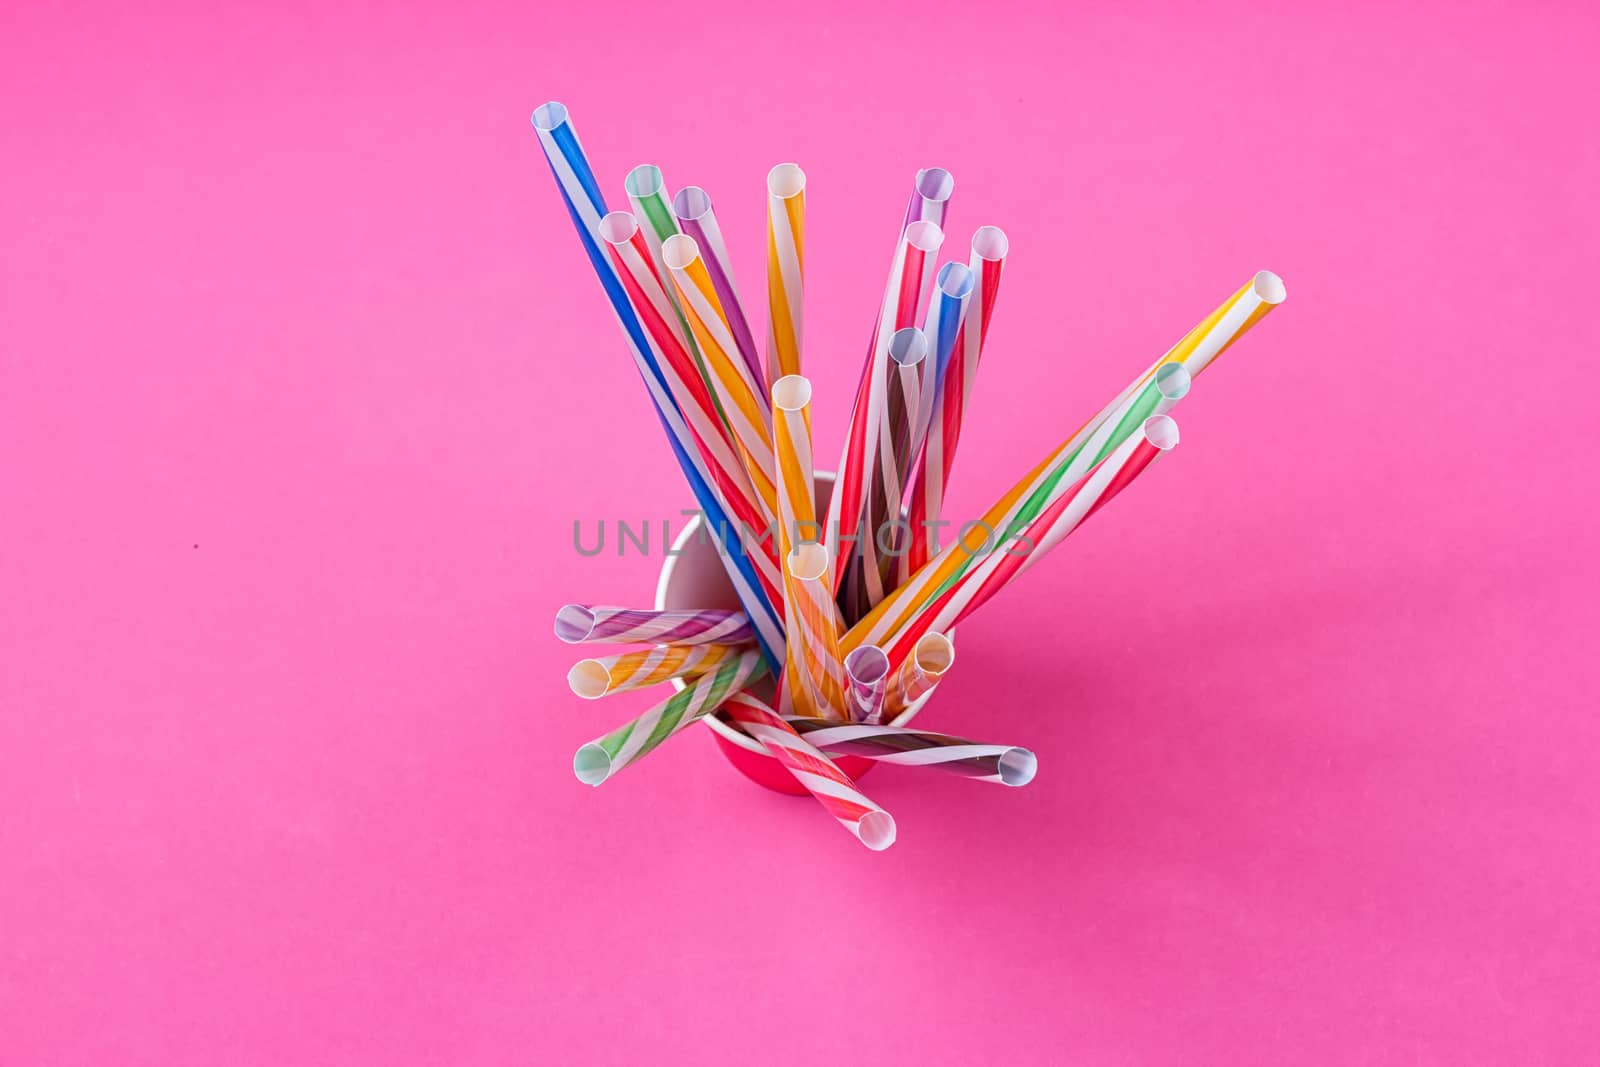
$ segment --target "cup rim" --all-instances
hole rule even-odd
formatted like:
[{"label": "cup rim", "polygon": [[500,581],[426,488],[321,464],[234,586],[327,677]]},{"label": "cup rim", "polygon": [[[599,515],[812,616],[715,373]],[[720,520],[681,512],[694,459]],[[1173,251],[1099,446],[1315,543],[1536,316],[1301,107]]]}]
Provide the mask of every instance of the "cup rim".
[{"label": "cup rim", "polygon": [[[703,525],[703,516],[697,514],[680,532],[675,539],[659,573],[653,604],[657,610],[665,610],[667,591],[676,568],[680,550],[696,535]],[[720,711],[699,720],[724,739],[746,750],[767,758],[773,758],[762,745],[723,720]],[[908,707],[887,725],[906,726],[926,705],[935,691],[931,691]],[[834,473],[818,471],[815,476],[816,482],[833,481]],[[684,679],[676,678],[669,683],[680,691],[688,686]],[[944,632],[954,644],[954,628]]]}]

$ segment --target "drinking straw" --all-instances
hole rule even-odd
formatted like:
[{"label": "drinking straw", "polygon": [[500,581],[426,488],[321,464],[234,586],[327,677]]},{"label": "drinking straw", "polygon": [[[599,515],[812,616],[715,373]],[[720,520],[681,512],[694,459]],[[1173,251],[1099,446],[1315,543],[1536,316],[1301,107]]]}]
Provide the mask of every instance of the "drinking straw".
[{"label": "drinking straw", "polygon": [[720,712],[762,745],[842,825],[870,849],[881,852],[895,841],[896,827],[893,817],[864,795],[850,778],[770,706],[746,691],[730,696]]},{"label": "drinking straw", "polygon": [[597,643],[623,644],[646,643],[685,645],[718,643],[735,644],[754,640],[754,633],[744,612],[719,609],[682,610],[648,610],[570,603],[558,609],[554,625],[555,637],[568,644]]},{"label": "drinking straw", "polygon": [[595,699],[616,693],[642,688],[672,679],[701,674],[746,651],[745,645],[719,643],[666,645],[603,657],[580,660],[568,671],[569,686],[575,694],[586,699]]},{"label": "drinking straw", "polygon": [[805,173],[797,164],[785,163],[772,168],[767,177],[767,223],[769,332],[767,354],[768,380],[801,372],[804,292]]},{"label": "drinking straw", "polygon": [[854,650],[844,658],[844,668],[848,684],[847,693],[851,721],[858,723],[876,723],[881,721],[890,665],[887,655],[878,646],[864,645]]},{"label": "drinking straw", "polygon": [[970,269],[977,279],[948,365],[942,376],[935,413],[931,415],[921,460],[912,481],[906,516],[910,534],[906,549],[897,560],[897,586],[929,560],[933,525],[942,515],[944,493],[953,465],[964,415],[969,404],[1008,249],[1008,238],[997,226],[981,226],[972,239]]},{"label": "drinking straw", "polygon": [[776,516],[776,492],[772,450],[769,402],[764,390],[758,392],[748,367],[736,357],[736,348],[724,314],[695,240],[680,233],[663,243],[663,259],[707,365],[709,380],[740,448],[746,471],[769,521]]},{"label": "drinking straw", "polygon": [[931,691],[954,663],[954,645],[943,633],[927,633],[919,637],[897,672],[891,676],[886,688],[883,716],[891,721]]},{"label": "drinking straw", "polygon": [[846,717],[845,683],[838,641],[842,627],[837,607],[826,580],[828,560],[826,550],[819,544],[798,544],[786,558],[787,588],[786,614],[791,623],[788,635],[790,643],[798,646],[799,672],[792,678],[785,677],[785,688],[799,712],[810,717],[841,721]]},{"label": "drinking straw", "polygon": [[938,167],[919,169],[916,175],[903,226],[918,220],[930,221],[944,229],[950,196],[954,189],[954,179],[949,171]]},{"label": "drinking straw", "polygon": [[[785,375],[773,383],[770,396],[773,413],[773,438],[777,484],[777,540],[780,557],[786,560],[798,543],[815,541],[821,536],[815,513],[814,464],[811,440],[809,406],[812,390],[809,380],[799,375]],[[808,687],[795,685],[805,668],[801,642],[788,642],[785,669],[781,684],[780,702],[784,706],[798,706],[812,714],[817,712]],[[784,598],[786,633],[799,633],[802,623],[799,617],[797,596],[790,579],[786,578]],[[825,589],[833,587],[825,581]]]},{"label": "drinking straw", "polygon": [[713,671],[699,676],[685,688],[668,697],[636,718],[605,735],[580,747],[574,757],[573,769],[576,777],[586,784],[597,786],[678,732],[716,710],[731,695],[766,672],[764,660],[754,649],[722,664]]},{"label": "drinking straw", "polygon": [[1191,375],[1209,366],[1214,359],[1285,298],[1283,282],[1272,273],[1263,271],[1208,316],[1100,412],[1030,470],[977,521],[966,526],[967,532],[908,578],[847,632],[840,647],[846,652],[866,642],[888,647],[893,636],[903,630],[910,620],[966,569],[979,553],[971,544],[971,533],[983,532],[986,540],[993,532],[1010,530],[1031,519],[1074,483],[1064,483],[1063,474],[1092,433],[1155,374],[1163,362],[1180,362]]},{"label": "drinking straw", "polygon": [[649,259],[658,272],[662,271],[660,250],[663,242],[678,231],[671,204],[667,196],[664,175],[660,167],[653,164],[639,164],[627,173],[624,184],[633,214],[640,222],[644,237],[649,249]]},{"label": "drinking straw", "polygon": [[686,344],[686,330],[660,280],[647,261],[645,241],[636,217],[621,211],[606,214],[598,228],[617,269],[617,275],[643,327],[666,389],[680,410],[715,488],[739,525],[738,534],[758,541],[749,555],[770,603],[781,603],[782,582],[777,555],[769,539],[752,535],[751,531],[764,531],[768,521],[746,473],[745,465],[720,410]]},{"label": "drinking straw", "polygon": [[906,465],[908,474],[921,454],[939,393],[943,390],[944,377],[966,314],[974,284],[975,275],[967,266],[951,262],[941,267],[937,276],[935,296],[930,305],[924,327],[934,357],[930,372],[923,375],[923,390],[918,406],[918,419],[912,427],[908,451],[910,461]]},{"label": "drinking straw", "polygon": [[911,300],[912,310],[908,315],[902,307],[908,277],[914,292],[919,285],[926,260],[936,253],[944,235],[934,223],[918,220],[906,227],[896,246],[862,377],[858,387],[828,512],[830,522],[825,540],[829,553],[830,569],[836,589],[842,579],[844,569],[840,561],[847,543],[855,554],[868,553],[876,566],[876,555],[871,544],[873,537],[863,521],[871,479],[871,467],[880,445],[879,434],[886,401],[888,350],[895,331],[912,325],[916,299]]},{"label": "drinking straw", "polygon": [[[908,466],[911,428],[919,417],[925,378],[933,372],[927,335],[918,327],[905,327],[891,336],[883,418],[880,423],[877,461],[872,467],[864,523],[867,533],[871,536],[877,565],[872,581],[867,579],[865,556],[854,555],[840,595],[850,618],[858,618],[882,597],[895,558],[891,552],[904,542],[899,529],[903,476]],[[888,547],[880,541],[886,531],[895,537]]]},{"label": "drinking straw", "polygon": [[712,487],[704,462],[696,453],[686,424],[666,391],[639,322],[611,264],[600,250],[596,234],[600,218],[606,213],[605,204],[564,105],[552,100],[533,111],[532,120],[539,142],[580,241],[605,292],[679,464],[707,522],[724,543],[722,557],[735,592],[752,621],[767,664],[775,671],[783,661],[783,632],[778,615],[761,590],[759,580],[739,541],[726,536],[728,525],[723,502]]},{"label": "drinking straw", "polygon": [[755,381],[759,384],[769,380],[764,378],[761,358],[735,283],[729,255],[714,212],[709,194],[699,186],[688,186],[678,191],[673,200],[673,211],[680,231],[694,239],[702,251],[713,287],[727,316],[737,349]]},{"label": "drinking straw", "polygon": [[827,753],[857,756],[881,762],[909,766],[925,766],[980,781],[1019,787],[1028,784],[1036,774],[1037,760],[1033,752],[1023,747],[974,742],[960,737],[908,727],[859,724],[832,725],[803,719],[791,719],[790,723],[808,742]]},{"label": "drinking straw", "polygon": [[1051,502],[1038,517],[996,546],[958,579],[953,581],[897,635],[889,654],[893,662],[927,631],[949,629],[983,605],[994,593],[1012,581],[1125,488],[1160,456],[1177,445],[1179,438],[1177,424],[1165,414],[1147,418],[1138,431],[1065,492]]}]

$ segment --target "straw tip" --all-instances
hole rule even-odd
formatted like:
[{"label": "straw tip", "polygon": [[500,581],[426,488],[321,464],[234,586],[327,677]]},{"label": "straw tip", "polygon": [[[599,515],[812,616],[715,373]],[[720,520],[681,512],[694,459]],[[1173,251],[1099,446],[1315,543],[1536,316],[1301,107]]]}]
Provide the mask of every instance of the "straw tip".
[{"label": "straw tip", "polygon": [[679,233],[669,237],[662,243],[661,252],[663,263],[671,270],[683,270],[700,257],[698,242],[686,234]]},{"label": "straw tip", "polygon": [[613,761],[611,757],[599,744],[591,742],[582,746],[574,756],[573,769],[575,776],[579,781],[592,787],[602,784],[610,775]]},{"label": "straw tip", "polygon": [[569,686],[574,694],[585,699],[598,699],[608,692],[610,685],[610,674],[604,664],[594,659],[581,660],[572,667],[567,678]]},{"label": "straw tip", "polygon": [[797,164],[791,162],[777,164],[768,172],[767,183],[769,193],[775,198],[785,200],[798,196],[804,191],[806,183],[806,174]]},{"label": "straw tip", "polygon": [[591,636],[597,620],[593,611],[581,604],[569,603],[561,607],[556,614],[554,622],[554,633],[559,640],[571,644],[581,643]]},{"label": "straw tip", "polygon": [[1003,752],[998,761],[998,772],[1002,784],[1013,787],[1025,786],[1035,778],[1037,767],[1037,759],[1034,753],[1026,748],[1015,747]]},{"label": "straw tip", "polygon": [[532,112],[531,119],[532,124],[536,129],[547,132],[556,129],[568,120],[568,110],[562,102],[550,101],[538,107]]},{"label": "straw tip", "polygon": [[972,241],[972,249],[979,258],[990,262],[1003,260],[1008,256],[1009,241],[1008,236],[1001,228],[991,225],[983,225],[975,232]]},{"label": "straw tip", "polygon": [[1283,302],[1286,298],[1286,287],[1280,276],[1270,270],[1264,270],[1257,273],[1253,278],[1252,287],[1258,297],[1266,304],[1275,305]]},{"label": "straw tip", "polygon": [[627,193],[632,197],[645,198],[652,197],[662,192],[664,187],[664,176],[660,167],[654,164],[644,163],[635,166],[627,174],[624,182]]},{"label": "straw tip", "polygon": [[887,811],[877,810],[863,815],[856,825],[857,834],[864,845],[874,851],[882,851],[894,844],[897,833],[896,822]]},{"label": "straw tip", "polygon": [[1174,419],[1166,415],[1154,415],[1146,419],[1142,427],[1144,436],[1149,443],[1161,451],[1166,452],[1177,446],[1180,439],[1178,425]]},{"label": "straw tip", "polygon": [[810,403],[812,396],[812,385],[806,377],[796,374],[783,376],[773,383],[771,390],[772,405],[776,409],[784,411],[798,411],[804,408]]}]

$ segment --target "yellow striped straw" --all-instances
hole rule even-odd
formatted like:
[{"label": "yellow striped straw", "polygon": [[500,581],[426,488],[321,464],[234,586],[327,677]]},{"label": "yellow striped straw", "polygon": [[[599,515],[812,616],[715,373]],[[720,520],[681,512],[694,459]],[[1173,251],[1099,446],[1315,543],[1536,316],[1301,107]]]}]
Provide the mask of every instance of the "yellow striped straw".
[{"label": "yellow striped straw", "polygon": [[839,644],[842,621],[827,581],[828,554],[821,544],[809,543],[796,546],[786,558],[788,618],[793,620],[786,635],[788,646],[799,646],[798,669],[793,678],[786,678],[784,688],[790,695],[797,715],[834,721],[847,721],[846,682]]},{"label": "yellow striped straw", "polygon": [[768,281],[769,329],[767,352],[768,380],[776,382],[781,376],[801,374],[804,290],[804,268],[805,174],[797,164],[785,163],[773,168],[768,175],[767,277]]},{"label": "yellow striped straw", "polygon": [[682,233],[668,238],[662,245],[663,259],[706,364],[708,383],[717,397],[740,450],[748,475],[770,522],[777,514],[773,450],[771,444],[771,419],[766,392],[756,389],[750,370],[741,359],[729,325],[695,240]]},{"label": "yellow striped straw", "polygon": [[934,688],[954,663],[954,646],[947,636],[939,633],[929,633],[920,638],[899,670],[890,681],[885,698],[883,716],[886,721],[891,721]]},{"label": "yellow striped straw", "polygon": [[[1006,528],[1010,518],[1061,460],[1086,443],[1099,427],[1137,395],[1144,383],[1166,362],[1180,362],[1193,378],[1287,297],[1283,281],[1271,271],[1262,271],[1198,324],[1120,394],[1024,476],[984,514],[980,522],[967,524],[964,534],[892,591],[842,637],[841,648],[847,654],[864,643],[889,647],[900,632],[935,598],[946,581],[983,553],[987,542]],[[1072,488],[1072,479],[1062,478],[1054,489],[1058,495]]]},{"label": "yellow striped straw", "polygon": [[698,675],[749,649],[748,643],[731,644],[710,643],[706,644],[670,644],[606,657],[581,660],[572,667],[568,676],[569,686],[575,694],[586,699],[595,699],[615,693],[637,689],[673,679]]},{"label": "yellow striped straw", "polygon": [[[807,378],[790,374],[774,381],[771,391],[775,461],[778,487],[777,544],[780,559],[786,559],[797,544],[820,541],[821,531],[815,515],[814,470],[809,411],[812,388]],[[819,717],[806,687],[797,684],[805,667],[803,653],[798,642],[788,642],[781,699],[806,717]],[[785,569],[785,611],[786,633],[797,633],[801,624],[796,615],[796,599]]]}]

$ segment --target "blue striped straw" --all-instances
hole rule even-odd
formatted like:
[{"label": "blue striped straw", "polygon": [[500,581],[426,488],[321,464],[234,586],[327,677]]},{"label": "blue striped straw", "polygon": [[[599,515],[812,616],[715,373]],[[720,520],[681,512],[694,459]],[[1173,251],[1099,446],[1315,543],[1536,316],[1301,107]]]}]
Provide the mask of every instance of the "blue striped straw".
[{"label": "blue striped straw", "polygon": [[784,660],[784,637],[781,622],[760,588],[755,572],[710,480],[703,461],[694,448],[682,415],[671,397],[643,329],[608,258],[602,253],[596,236],[599,221],[608,211],[564,105],[553,101],[536,108],[531,120],[574,227],[618,320],[678,462],[708,524],[716,531],[723,550],[721,554],[738,598],[751,619],[764,657],[774,674],[781,671]]}]

